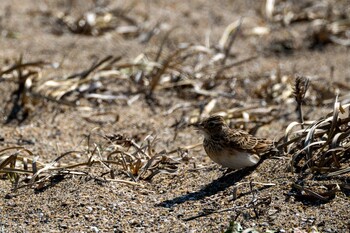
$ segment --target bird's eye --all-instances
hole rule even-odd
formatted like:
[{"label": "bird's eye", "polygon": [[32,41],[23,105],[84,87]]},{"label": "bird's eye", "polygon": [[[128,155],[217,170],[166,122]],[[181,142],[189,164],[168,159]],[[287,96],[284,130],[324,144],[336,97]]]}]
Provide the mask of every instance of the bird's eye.
[{"label": "bird's eye", "polygon": [[208,125],[210,127],[214,127],[215,125],[215,123],[213,122],[209,122]]}]

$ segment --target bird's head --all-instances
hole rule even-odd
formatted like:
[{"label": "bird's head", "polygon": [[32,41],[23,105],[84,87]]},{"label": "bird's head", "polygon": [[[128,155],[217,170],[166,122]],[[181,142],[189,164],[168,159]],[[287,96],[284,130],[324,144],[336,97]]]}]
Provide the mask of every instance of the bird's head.
[{"label": "bird's head", "polygon": [[205,136],[209,136],[216,135],[221,133],[224,127],[228,127],[227,126],[223,117],[221,116],[213,115],[215,116],[211,116],[194,125],[198,130],[202,131],[205,135]]}]

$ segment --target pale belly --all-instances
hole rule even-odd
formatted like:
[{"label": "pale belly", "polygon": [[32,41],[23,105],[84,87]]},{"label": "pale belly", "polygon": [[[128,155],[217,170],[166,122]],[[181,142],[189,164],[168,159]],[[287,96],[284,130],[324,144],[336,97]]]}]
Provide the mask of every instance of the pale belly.
[{"label": "pale belly", "polygon": [[259,156],[255,155],[256,154],[251,154],[244,152],[233,150],[229,150],[231,151],[223,151],[220,153],[215,155],[210,155],[208,154],[211,159],[215,162],[223,166],[223,167],[227,167],[233,169],[238,169],[252,166],[256,165],[259,161],[260,160]]}]

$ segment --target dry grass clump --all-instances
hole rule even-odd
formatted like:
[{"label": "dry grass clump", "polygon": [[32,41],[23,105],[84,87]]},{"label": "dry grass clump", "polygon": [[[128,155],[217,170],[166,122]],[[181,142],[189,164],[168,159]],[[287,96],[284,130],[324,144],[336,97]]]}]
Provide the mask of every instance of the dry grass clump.
[{"label": "dry grass clump", "polygon": [[12,93],[12,97],[11,99],[12,103],[8,103],[8,106],[4,108],[6,109],[10,108],[8,116],[6,118],[5,123],[8,124],[14,120],[18,120],[18,122],[23,122],[29,115],[33,111],[33,106],[37,104],[37,100],[41,98],[45,98],[38,93],[32,92],[33,83],[35,80],[40,79],[42,73],[42,69],[46,66],[54,66],[51,63],[43,61],[27,62],[23,62],[22,54],[16,62],[12,65],[0,69],[0,81],[8,81],[16,84],[16,89]]},{"label": "dry grass clump", "polygon": [[[350,23],[350,11],[348,7],[343,7],[349,4],[345,1],[339,1],[335,4],[329,1],[314,1],[310,0],[304,1],[281,1],[267,0],[263,6],[261,13],[265,16],[266,26],[258,26],[252,29],[258,34],[263,35],[273,34],[274,31],[279,31],[279,33],[274,33],[273,39],[269,45],[267,50],[277,53],[289,54],[301,48],[308,48],[312,49],[319,48],[327,44],[336,44],[344,46],[350,46],[350,39],[349,35]],[[304,27],[304,32],[298,35],[293,30],[298,25]]]},{"label": "dry grass clump", "polygon": [[[339,101],[347,103],[350,101],[350,97],[348,93],[350,89],[350,87],[346,82],[336,81],[329,82],[329,80],[334,80],[334,67],[331,66],[329,70],[330,71],[329,75],[321,76],[302,75],[294,71],[291,74],[283,73],[279,67],[266,74],[254,74],[249,77],[249,79],[256,80],[253,87],[253,93],[254,97],[264,100],[267,105],[281,105],[297,103],[297,108],[302,97],[301,106],[307,106],[320,107],[333,105],[335,92],[343,93],[345,94],[338,97]],[[295,82],[298,78],[299,79],[297,87]],[[297,93],[303,94],[299,96],[296,96]]]},{"label": "dry grass clump", "polygon": [[[208,104],[217,97],[232,98],[235,94],[231,87],[226,91],[220,91],[214,90],[219,86],[232,82],[232,78],[227,71],[234,67],[253,60],[256,56],[246,58],[236,61],[232,61],[232,48],[243,21],[239,19],[227,27],[217,44],[209,45],[180,44],[171,49],[165,47],[173,30],[169,30],[164,36],[155,52],[146,54],[142,53],[130,61],[122,61],[124,56],[108,56],[96,61],[89,67],[77,73],[56,77],[52,75],[43,75],[43,68],[36,70],[35,76],[28,71],[30,75],[26,85],[26,93],[38,98],[71,106],[81,105],[80,100],[84,99],[95,105],[105,102],[113,102],[122,101],[130,105],[143,95],[150,105],[157,103],[154,93],[162,91],[177,93],[180,98],[196,100],[200,97],[204,103]],[[6,68],[3,74],[11,72]],[[19,76],[14,73],[13,78]],[[24,66],[20,71],[28,67]]]},{"label": "dry grass clump", "polygon": [[104,5],[95,4],[91,9],[87,10],[78,16],[72,12],[69,8],[64,11],[54,11],[50,10],[46,12],[42,12],[42,14],[50,24],[52,29],[52,33],[57,34],[69,33],[86,35],[87,36],[99,36],[109,32],[113,31],[127,38],[137,38],[140,42],[144,43],[150,40],[153,35],[159,31],[159,24],[153,25],[148,25],[147,20],[149,18],[148,13],[133,12],[133,10],[138,3],[139,2],[133,2],[123,7],[109,7],[108,4]]},{"label": "dry grass clump", "polygon": [[[295,171],[306,173],[316,173],[324,175],[328,177],[345,173],[349,171],[348,164],[350,156],[348,152],[350,148],[349,140],[350,128],[348,123],[350,122],[349,109],[350,103],[342,106],[338,100],[335,101],[333,112],[328,115],[317,120],[301,123],[293,122],[286,128],[285,143],[291,145],[285,146],[285,153],[293,155],[292,164],[294,172]],[[305,129],[295,130],[294,127],[304,125]]]},{"label": "dry grass clump", "polygon": [[[346,182],[340,182],[335,181],[328,185],[328,192],[323,192],[319,190],[319,186],[313,189],[304,186],[305,181],[312,181],[313,185],[316,183],[315,178],[321,180],[336,177],[340,178],[345,174],[350,172],[350,142],[349,138],[350,132],[350,117],[349,112],[350,104],[342,105],[337,97],[335,101],[333,111],[324,117],[316,120],[303,121],[301,104],[305,95],[309,81],[303,77],[298,77],[295,82],[294,94],[296,99],[300,118],[300,122],[294,122],[290,123],[286,130],[284,138],[284,143],[279,147],[284,149],[285,155],[291,155],[291,172],[298,174],[298,181],[291,186],[300,192],[298,195],[302,197],[312,198],[318,200],[327,201],[334,197],[336,192],[341,190],[345,191],[350,189]],[[296,129],[299,125],[301,129]]]},{"label": "dry grass clump", "polygon": [[[349,152],[350,146],[349,140],[350,126],[349,104],[341,104],[341,102],[349,103],[349,99],[347,95],[332,100],[333,104],[333,111],[327,115],[315,120],[310,119],[309,112],[305,113],[302,107],[306,104],[310,106],[322,106],[330,104],[329,94],[336,89],[348,91],[347,86],[341,83],[334,83],[329,89],[319,87],[323,85],[317,77],[313,77],[310,83],[310,78],[300,75],[291,76],[285,75],[281,75],[279,69],[275,75],[271,75],[263,84],[256,89],[255,94],[264,99],[269,103],[277,103],[281,104],[290,103],[294,99],[299,122],[292,122],[286,127],[285,136],[279,140],[278,148],[283,149],[285,156],[291,156],[291,172],[298,175],[297,181],[291,187],[305,194],[299,196],[324,201],[326,201],[333,197],[336,192],[340,190],[345,191],[350,189],[346,182],[337,182],[345,175],[350,172],[350,156]],[[327,186],[327,192],[324,192],[322,184],[317,182],[313,178],[324,180],[324,179],[331,180],[336,177],[334,182]],[[307,186],[308,181],[313,188]]]},{"label": "dry grass clump", "polygon": [[[178,162],[171,158],[170,155],[176,153],[183,153],[181,149],[168,152],[164,151],[156,152],[156,143],[157,139],[149,135],[139,145],[133,140],[117,134],[115,135],[105,135],[99,143],[91,142],[90,135],[87,138],[87,146],[85,150],[81,151],[69,151],[60,155],[49,163],[44,163],[39,161],[39,156],[27,149],[22,147],[9,147],[0,151],[0,173],[2,177],[10,180],[13,184],[13,190],[29,186],[37,189],[41,189],[56,177],[67,175],[76,175],[104,181],[120,182],[131,185],[143,185],[135,182],[142,180],[150,180],[159,173],[176,174]],[[82,158],[86,158],[81,162],[71,162],[66,164],[62,162],[63,159],[72,156],[76,159],[77,155]],[[95,172],[91,172],[94,167],[103,172],[97,176]],[[126,177],[126,179],[116,179],[117,175]]]},{"label": "dry grass clump", "polygon": [[[107,85],[110,83],[102,83],[100,79],[106,78],[104,72],[109,70],[112,65],[121,59],[120,57],[107,56],[103,58],[94,62],[93,62],[91,66],[77,73],[66,75],[64,77],[52,78],[37,80],[37,82],[33,83],[33,90],[39,93],[44,96],[46,96],[59,102],[67,102],[71,105],[76,105],[78,100],[84,97],[89,98],[95,98],[91,93],[95,93],[93,92],[106,87],[103,85]],[[100,96],[96,93],[96,98],[107,99],[105,100],[114,99],[113,95],[105,96]],[[110,75],[106,75],[108,77],[113,74],[108,74]]]},{"label": "dry grass clump", "polygon": [[[113,75],[110,70],[111,65],[122,59],[119,57],[107,56],[100,60],[96,61],[89,67],[76,73],[66,75],[62,77],[57,77],[53,78],[52,75],[46,78],[48,67],[58,69],[59,65],[43,61],[24,62],[21,55],[20,58],[12,65],[1,68],[0,73],[0,80],[11,83],[15,83],[16,87],[12,94],[12,98],[5,109],[8,114],[5,123],[9,123],[15,120],[21,123],[30,116],[36,113],[38,108],[47,101],[53,102],[59,105],[65,105],[73,107],[78,105],[79,100],[85,98],[91,101],[96,99],[105,101],[120,100],[129,100],[125,95],[121,94],[117,96],[110,94],[104,95],[96,92],[106,87],[112,82],[109,78]],[[102,79],[103,83],[100,81]]]}]

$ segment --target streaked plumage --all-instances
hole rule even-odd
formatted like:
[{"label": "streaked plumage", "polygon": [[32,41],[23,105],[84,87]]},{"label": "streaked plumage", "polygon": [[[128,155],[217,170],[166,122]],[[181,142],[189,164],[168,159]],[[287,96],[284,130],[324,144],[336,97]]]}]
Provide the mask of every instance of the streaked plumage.
[{"label": "streaked plumage", "polygon": [[196,127],[204,133],[205,137],[203,143],[204,148],[208,156],[215,162],[225,167],[236,169],[253,166],[258,163],[260,159],[260,155],[266,153],[274,148],[273,142],[267,139],[263,139],[257,138],[242,130],[232,129],[226,124],[223,117],[219,116],[212,116],[195,125]]}]

